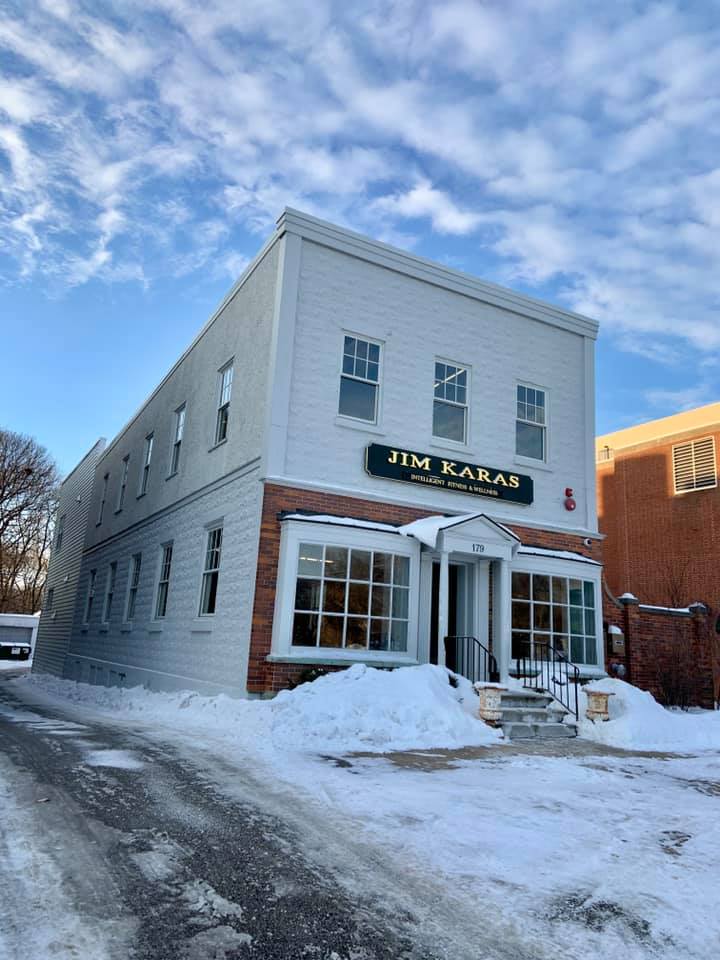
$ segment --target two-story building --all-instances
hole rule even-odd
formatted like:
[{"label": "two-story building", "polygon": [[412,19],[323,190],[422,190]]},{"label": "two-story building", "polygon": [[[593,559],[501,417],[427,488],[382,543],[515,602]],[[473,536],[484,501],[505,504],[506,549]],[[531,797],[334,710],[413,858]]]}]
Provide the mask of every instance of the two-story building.
[{"label": "two-story building", "polygon": [[[444,637],[472,636],[493,652],[505,677],[521,657],[545,647],[563,652],[589,677],[603,672],[600,545],[596,519],[594,447],[594,362],[595,322],[288,209],[273,234],[205,327],[139,411],[97,457],[73,618],[62,671],[68,678],[264,696],[298,679],[311,665],[339,667],[358,661],[385,667],[446,660],[456,649]],[[44,646],[44,616],[37,646]]]}]

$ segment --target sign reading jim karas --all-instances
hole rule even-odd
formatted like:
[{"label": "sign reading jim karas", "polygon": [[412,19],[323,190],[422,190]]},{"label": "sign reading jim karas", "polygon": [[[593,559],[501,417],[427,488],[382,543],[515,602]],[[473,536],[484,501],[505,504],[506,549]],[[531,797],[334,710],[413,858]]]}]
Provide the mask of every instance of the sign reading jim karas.
[{"label": "sign reading jim karas", "polygon": [[533,479],[529,476],[490,467],[378,444],[370,444],[366,449],[366,472],[371,475],[411,483],[416,483],[453,491],[526,504],[533,503]]}]

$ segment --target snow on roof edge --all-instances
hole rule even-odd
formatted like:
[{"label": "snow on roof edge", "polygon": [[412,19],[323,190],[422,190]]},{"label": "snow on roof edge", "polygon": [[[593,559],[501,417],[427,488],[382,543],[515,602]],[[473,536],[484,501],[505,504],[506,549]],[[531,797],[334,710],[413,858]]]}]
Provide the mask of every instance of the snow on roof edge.
[{"label": "snow on roof edge", "polygon": [[600,562],[584,556],[575,552],[528,546],[521,545],[518,551],[519,554],[545,556],[587,563],[593,565],[601,566]]},{"label": "snow on roof edge", "polygon": [[281,522],[289,520],[305,522],[313,522],[328,525],[334,525],[376,530],[396,534],[400,532],[398,528],[393,525],[350,517],[340,517],[332,515],[318,514],[288,513],[280,516]]}]

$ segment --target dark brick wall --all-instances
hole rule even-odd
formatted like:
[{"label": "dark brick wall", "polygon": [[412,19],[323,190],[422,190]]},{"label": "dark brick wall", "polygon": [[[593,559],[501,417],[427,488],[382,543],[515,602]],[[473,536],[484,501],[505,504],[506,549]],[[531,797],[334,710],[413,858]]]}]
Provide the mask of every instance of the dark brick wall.
[{"label": "dark brick wall", "polygon": [[[271,663],[266,659],[271,650],[272,628],[281,531],[278,515],[282,512],[311,511],[337,516],[347,516],[394,524],[408,523],[428,515],[428,511],[381,502],[267,483],[264,489],[264,494],[248,672],[248,691],[252,693],[270,693],[283,689],[299,679],[308,666],[299,664]],[[580,536],[536,529],[512,526],[513,530],[524,544],[551,549],[571,550],[600,561],[600,544],[597,540],[590,549],[585,547]]]}]

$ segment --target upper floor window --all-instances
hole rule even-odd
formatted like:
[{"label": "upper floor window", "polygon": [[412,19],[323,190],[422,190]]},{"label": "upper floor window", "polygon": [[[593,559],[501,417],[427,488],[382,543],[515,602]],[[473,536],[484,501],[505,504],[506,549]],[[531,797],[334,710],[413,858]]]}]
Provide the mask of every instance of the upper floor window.
[{"label": "upper floor window", "polygon": [[49,588],[47,591],[45,601],[45,607],[43,612],[47,614],[52,614],[54,605],[54,588]]},{"label": "upper floor window", "polygon": [[125,616],[126,621],[132,621],[134,617],[141,570],[142,554],[134,554],[131,559],[128,594]]},{"label": "upper floor window", "polygon": [[232,361],[219,371],[219,385],[218,406],[216,418],[215,443],[217,444],[223,442],[227,437],[229,410],[232,390],[233,376],[234,371]]},{"label": "upper floor window", "polygon": [[547,428],[546,411],[546,394],[544,390],[523,385],[517,385],[516,435],[516,455],[543,461],[546,459],[546,432]]},{"label": "upper floor window", "polygon": [[115,588],[117,571],[117,562],[112,562],[109,567],[106,586],[105,599],[102,619],[103,623],[108,623],[110,619]]},{"label": "upper floor window", "polygon": [[91,569],[89,573],[89,578],[84,617],[84,623],[86,624],[90,622],[93,607],[96,581],[97,569]]},{"label": "upper floor window", "polygon": [[145,445],[143,465],[140,477],[140,483],[138,496],[144,495],[147,491],[154,439],[152,432],[145,439]]},{"label": "upper floor window", "polygon": [[218,527],[208,531],[204,568],[202,582],[200,606],[200,615],[210,615],[215,614],[222,542],[222,527]]},{"label": "upper floor window", "polygon": [[716,487],[717,483],[715,444],[715,437],[711,436],[672,446],[672,451],[674,482],[674,493],[680,493]]},{"label": "upper floor window", "polygon": [[185,406],[184,404],[175,411],[175,423],[174,436],[171,456],[170,475],[174,474],[179,470],[180,452],[183,438],[185,417]]},{"label": "upper floor window", "polygon": [[118,493],[118,498],[116,512],[121,511],[123,507],[129,472],[129,455],[127,455],[123,458],[122,465],[121,481]]},{"label": "upper floor window", "polygon": [[468,383],[468,373],[467,368],[457,366],[441,361],[435,361],[433,420],[433,436],[461,443],[467,443]]},{"label": "upper floor window", "polygon": [[345,336],[339,402],[339,415],[373,423],[377,422],[380,354],[380,345],[357,337]]},{"label": "upper floor window", "polygon": [[66,515],[61,515],[58,520],[57,524],[57,528],[55,545],[55,549],[59,552],[62,546],[65,525]]},{"label": "upper floor window", "polygon": [[98,526],[102,523],[106,501],[109,481],[109,475],[107,472],[103,478],[103,482],[100,502],[98,511],[97,524]]},{"label": "upper floor window", "polygon": [[159,619],[164,618],[166,614],[172,558],[173,548],[172,544],[165,544],[162,549],[157,593],[155,611],[155,617]]}]

